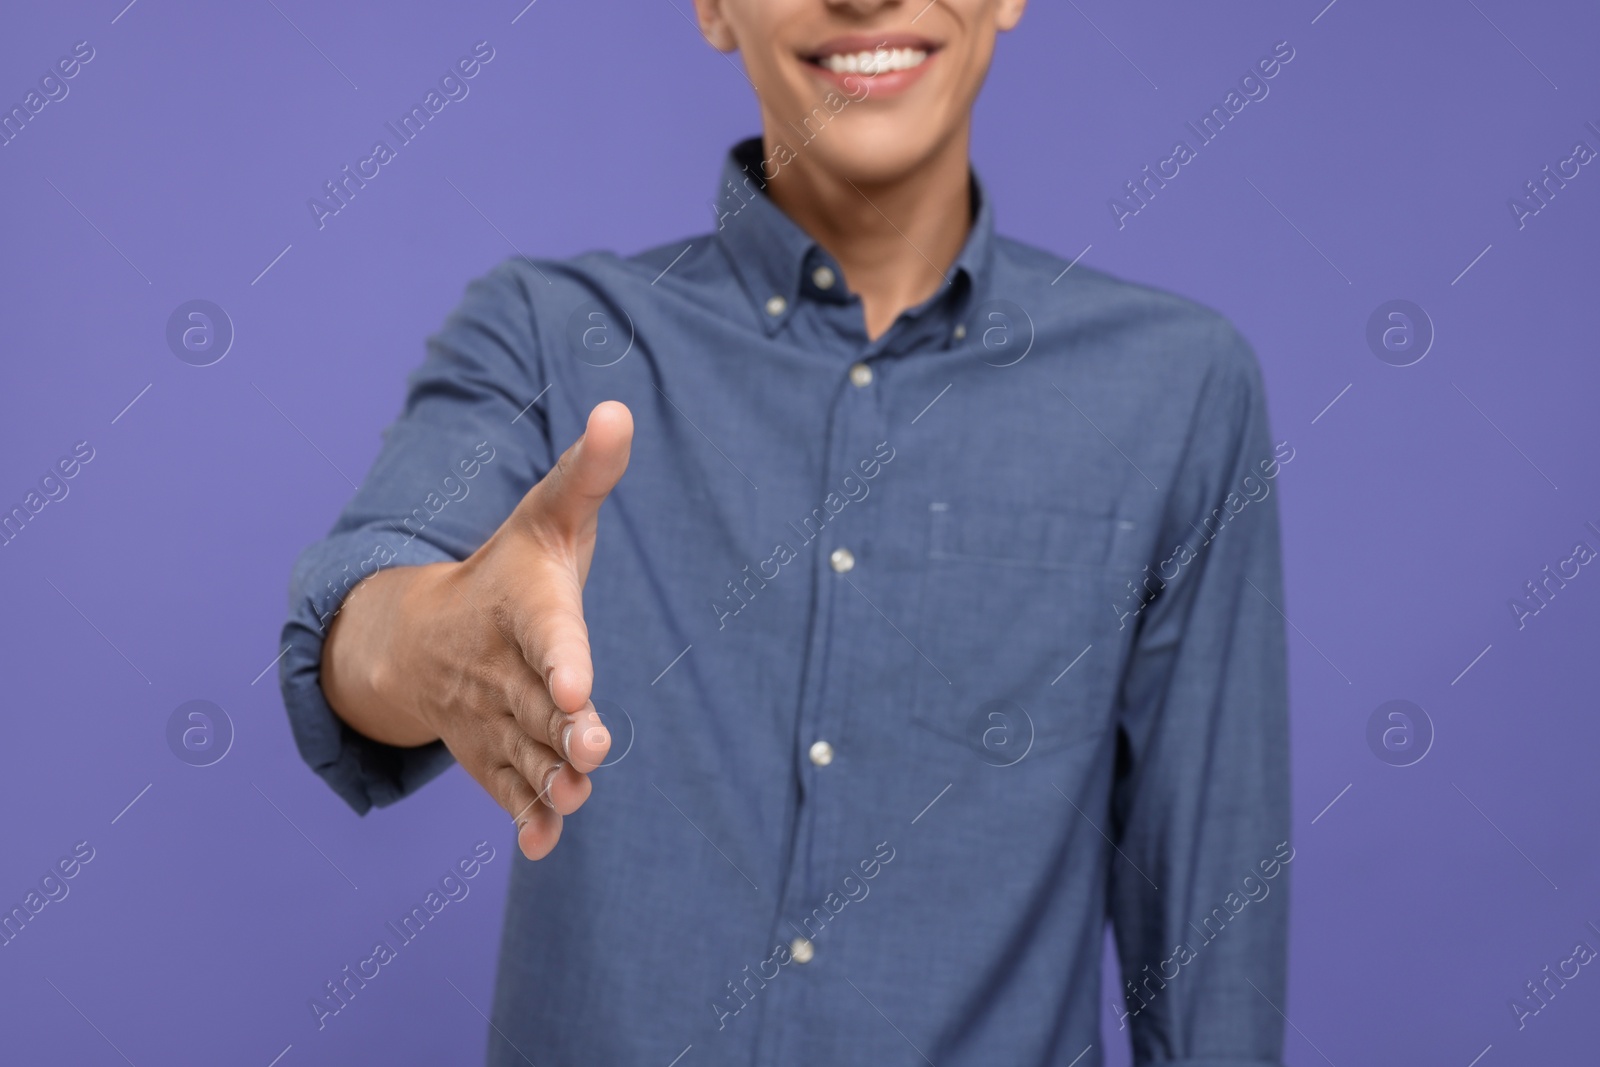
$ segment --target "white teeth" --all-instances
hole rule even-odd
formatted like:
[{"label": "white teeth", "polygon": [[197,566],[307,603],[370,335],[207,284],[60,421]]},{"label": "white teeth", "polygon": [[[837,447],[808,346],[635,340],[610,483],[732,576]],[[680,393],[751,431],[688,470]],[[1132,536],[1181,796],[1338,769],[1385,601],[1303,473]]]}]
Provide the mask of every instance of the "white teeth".
[{"label": "white teeth", "polygon": [[907,48],[903,49],[881,49],[850,54],[835,54],[824,57],[819,63],[827,69],[838,74],[856,74],[873,75],[915,68],[927,59],[928,53],[922,50]]}]

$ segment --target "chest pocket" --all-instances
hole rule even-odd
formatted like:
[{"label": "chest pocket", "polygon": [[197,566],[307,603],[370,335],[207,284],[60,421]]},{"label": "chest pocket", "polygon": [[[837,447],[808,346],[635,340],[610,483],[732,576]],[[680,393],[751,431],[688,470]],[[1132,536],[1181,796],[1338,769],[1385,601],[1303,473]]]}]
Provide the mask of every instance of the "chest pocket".
[{"label": "chest pocket", "polygon": [[917,672],[912,719],[920,726],[969,748],[978,758],[1000,767],[1097,737],[1109,725],[1111,680],[1118,652],[1109,574],[1119,536],[1132,528],[1110,514],[934,503],[930,510],[929,548],[918,625],[918,647],[934,667]]}]

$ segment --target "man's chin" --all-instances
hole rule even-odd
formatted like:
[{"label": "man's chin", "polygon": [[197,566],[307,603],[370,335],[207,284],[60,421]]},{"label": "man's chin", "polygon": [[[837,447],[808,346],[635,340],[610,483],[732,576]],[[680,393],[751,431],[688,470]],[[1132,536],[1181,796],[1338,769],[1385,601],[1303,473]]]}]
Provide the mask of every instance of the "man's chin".
[{"label": "man's chin", "polygon": [[862,189],[890,186],[903,182],[927,165],[935,153],[935,146],[924,138],[908,139],[902,124],[857,123],[849,131],[839,127],[828,132],[834,135],[828,145],[814,144],[808,147],[814,152],[819,169],[839,179],[847,180]]}]

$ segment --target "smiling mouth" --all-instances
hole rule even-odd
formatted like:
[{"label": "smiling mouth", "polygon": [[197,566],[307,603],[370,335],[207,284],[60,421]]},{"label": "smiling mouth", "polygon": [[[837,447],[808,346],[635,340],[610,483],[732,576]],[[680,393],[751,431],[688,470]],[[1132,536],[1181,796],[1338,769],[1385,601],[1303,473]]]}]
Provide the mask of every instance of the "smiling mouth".
[{"label": "smiling mouth", "polygon": [[917,48],[896,48],[846,53],[840,53],[808,58],[808,62],[837,74],[853,74],[865,76],[872,76],[914,69],[924,63],[933,52]]},{"label": "smiling mouth", "polygon": [[938,51],[939,45],[927,40],[902,38],[898,40],[863,41],[859,40],[839,40],[801,58],[806,62],[836,75],[852,75],[872,77],[914,70],[922,65]]}]

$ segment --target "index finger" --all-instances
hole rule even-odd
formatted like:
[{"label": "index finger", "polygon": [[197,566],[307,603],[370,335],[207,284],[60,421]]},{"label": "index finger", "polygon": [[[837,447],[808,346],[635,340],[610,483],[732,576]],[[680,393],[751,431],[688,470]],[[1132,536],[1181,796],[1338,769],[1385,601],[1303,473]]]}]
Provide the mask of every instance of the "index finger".
[{"label": "index finger", "polygon": [[529,580],[515,595],[518,601],[513,631],[521,656],[541,679],[558,710],[570,714],[580,712],[592,695],[593,671],[587,626],[582,612],[582,591],[576,571],[562,562],[547,560],[532,564],[540,573],[528,575]]}]

